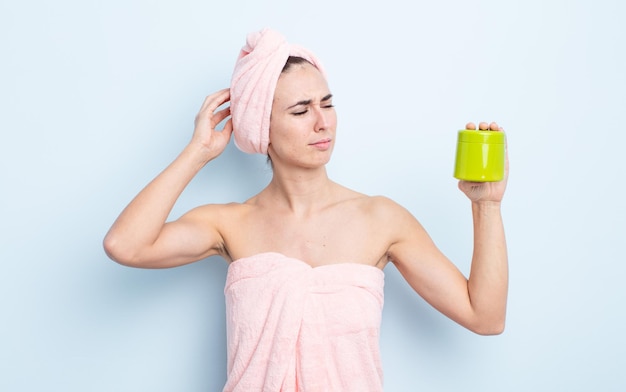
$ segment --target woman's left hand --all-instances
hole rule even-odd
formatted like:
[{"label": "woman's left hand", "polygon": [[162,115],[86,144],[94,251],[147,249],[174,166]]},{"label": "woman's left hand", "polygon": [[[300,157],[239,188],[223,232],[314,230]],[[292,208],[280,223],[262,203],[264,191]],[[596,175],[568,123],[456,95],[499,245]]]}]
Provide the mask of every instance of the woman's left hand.
[{"label": "woman's left hand", "polygon": [[[473,202],[501,202],[506,188],[509,171],[508,152],[506,152],[506,144],[505,147],[505,172],[503,180],[496,182],[480,182],[460,181],[458,185],[460,190]],[[479,130],[488,130],[496,132],[502,132],[504,129],[494,122],[490,124],[482,121],[479,125]],[[475,124],[470,122],[466,125],[466,129],[475,130],[476,128]]]}]

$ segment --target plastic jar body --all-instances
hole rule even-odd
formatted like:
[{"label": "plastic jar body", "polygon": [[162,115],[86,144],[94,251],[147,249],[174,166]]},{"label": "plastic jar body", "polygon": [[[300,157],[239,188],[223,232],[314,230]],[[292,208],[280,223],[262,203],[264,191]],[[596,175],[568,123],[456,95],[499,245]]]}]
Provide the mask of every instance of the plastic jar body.
[{"label": "plastic jar body", "polygon": [[503,132],[493,131],[461,130],[458,134],[454,177],[460,180],[476,182],[493,182],[502,180],[504,177],[505,161],[505,136]]}]

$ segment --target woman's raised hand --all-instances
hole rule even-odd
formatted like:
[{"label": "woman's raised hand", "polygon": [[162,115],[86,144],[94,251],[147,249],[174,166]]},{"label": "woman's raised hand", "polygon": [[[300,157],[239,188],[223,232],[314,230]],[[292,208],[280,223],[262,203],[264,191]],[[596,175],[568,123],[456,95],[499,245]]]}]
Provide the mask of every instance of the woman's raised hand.
[{"label": "woman's raised hand", "polygon": [[230,108],[228,107],[217,111],[219,107],[230,100],[230,93],[229,89],[224,89],[207,96],[202,106],[195,119],[195,127],[191,143],[200,146],[207,155],[207,161],[216,157],[222,153],[226,147],[230,139],[232,132],[232,119],[228,119],[221,131],[216,129],[217,125],[219,124],[230,115]]},{"label": "woman's raised hand", "polygon": [[[508,152],[505,152],[505,172],[504,179],[498,182],[484,182],[484,183],[464,181],[459,181],[459,189],[473,202],[500,202],[502,200],[508,179],[509,169]],[[489,123],[485,122],[479,122],[479,130],[486,130],[502,132],[503,128],[499,126],[496,122]],[[476,130],[476,125],[471,122],[466,125],[465,129],[472,130]]]}]

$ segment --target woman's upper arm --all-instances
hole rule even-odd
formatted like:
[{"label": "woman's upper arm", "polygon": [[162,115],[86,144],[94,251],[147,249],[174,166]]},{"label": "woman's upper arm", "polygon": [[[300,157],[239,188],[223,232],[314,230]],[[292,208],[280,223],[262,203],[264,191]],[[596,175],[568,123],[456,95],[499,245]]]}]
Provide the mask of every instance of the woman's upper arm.
[{"label": "woman's upper arm", "polygon": [[168,268],[187,264],[214,255],[219,254],[222,248],[223,241],[219,228],[219,223],[224,212],[225,205],[208,205],[196,208],[188,212],[176,220],[165,223],[155,242],[150,246],[146,248],[131,261],[120,263],[131,266],[142,268]]},{"label": "woman's upper arm", "polygon": [[438,249],[422,225],[405,209],[396,205],[393,212],[394,240],[388,251],[389,258],[412,288],[431,305],[442,313],[463,326],[468,327],[472,321],[472,311],[468,292],[467,279],[453,263]]}]

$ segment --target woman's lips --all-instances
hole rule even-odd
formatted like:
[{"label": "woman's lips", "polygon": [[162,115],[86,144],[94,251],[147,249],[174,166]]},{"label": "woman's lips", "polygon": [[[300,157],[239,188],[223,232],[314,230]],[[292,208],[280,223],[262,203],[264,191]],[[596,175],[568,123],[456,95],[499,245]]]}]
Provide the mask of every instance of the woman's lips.
[{"label": "woman's lips", "polygon": [[326,150],[330,148],[331,143],[331,139],[327,138],[325,139],[323,139],[310,144],[312,146],[320,150]]}]

